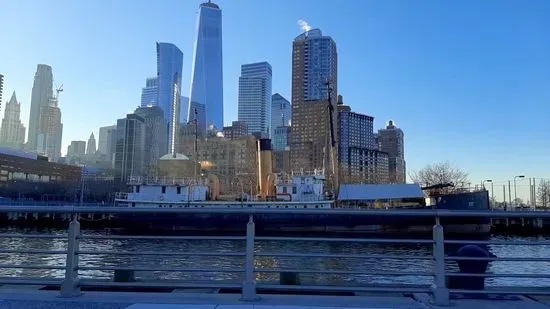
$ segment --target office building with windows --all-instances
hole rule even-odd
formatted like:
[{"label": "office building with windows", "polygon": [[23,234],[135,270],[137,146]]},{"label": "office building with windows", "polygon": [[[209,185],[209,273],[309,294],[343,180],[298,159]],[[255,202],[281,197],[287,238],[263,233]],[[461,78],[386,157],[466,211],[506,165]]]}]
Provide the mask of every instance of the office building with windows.
[{"label": "office building with windows", "polygon": [[144,175],[145,139],[145,120],[141,117],[135,114],[128,114],[125,118],[117,120],[117,127],[116,131],[117,135],[115,157],[115,178],[124,183],[127,181],[129,176],[140,176]]},{"label": "office building with windows", "polygon": [[167,148],[162,151],[171,153],[175,152],[177,141],[178,132],[180,124],[180,118],[181,83],[183,64],[183,54],[179,48],[173,44],[169,43],[157,43],[157,68],[158,90],[158,101],[157,105],[162,109],[168,130],[167,135]]},{"label": "office building with windows", "polygon": [[153,106],[157,105],[158,95],[158,78],[156,77],[151,77],[146,79],[146,85],[143,89],[142,87],[141,100],[141,105],[139,105],[143,107],[148,106]]},{"label": "office building with windows", "polygon": [[98,152],[105,156],[106,161],[112,162],[114,156],[116,145],[116,133],[117,125],[112,126],[100,127],[99,131],[98,146]]},{"label": "office building with windows", "polygon": [[223,132],[224,137],[230,139],[234,139],[245,136],[249,135],[248,129],[248,125],[244,122],[240,121],[233,121],[231,126],[228,126],[224,127]]},{"label": "office building with windows", "polygon": [[194,119],[194,109],[204,110],[204,114],[200,114],[198,118],[200,131],[205,133],[209,125],[213,125],[217,130],[221,130],[224,125],[223,108],[223,66],[222,43],[222,12],[217,4],[208,1],[199,5],[198,17],[197,22],[192,65],[190,93],[190,101],[187,121]]},{"label": "office building with windows", "polygon": [[286,126],[290,126],[291,120],[291,105],[289,101],[278,93],[272,94],[271,107],[271,129],[272,131],[271,136],[273,137],[274,132],[277,127]]},{"label": "office building with windows", "polygon": [[53,75],[51,66],[43,64],[38,64],[34,79],[32,90],[28,133],[27,146],[27,150],[33,152],[37,152],[37,140],[40,133],[40,126],[41,108],[45,108],[48,109],[51,100],[53,96]]},{"label": "office building with windows", "polygon": [[258,63],[246,64],[241,66],[241,75],[239,79],[238,112],[238,120],[247,124],[249,132],[253,134],[259,133],[269,137],[271,128],[272,71],[271,65],[265,61]]}]

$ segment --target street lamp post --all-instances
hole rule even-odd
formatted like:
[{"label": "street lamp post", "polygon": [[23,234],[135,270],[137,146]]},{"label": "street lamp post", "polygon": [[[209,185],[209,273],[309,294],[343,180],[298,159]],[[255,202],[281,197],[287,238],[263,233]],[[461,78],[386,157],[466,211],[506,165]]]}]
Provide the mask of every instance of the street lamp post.
[{"label": "street lamp post", "polygon": [[494,187],[493,180],[491,179],[486,179],[488,180],[483,180],[482,183],[482,188],[485,189],[485,187],[484,183],[488,182],[491,183],[491,200],[494,204]]},{"label": "street lamp post", "polygon": [[240,198],[241,202],[243,202],[244,194],[244,188],[243,183],[241,179],[239,177],[235,176],[234,178],[233,176],[233,181],[234,179],[238,180],[239,184],[240,184],[241,192]]},{"label": "street lamp post", "polygon": [[516,180],[518,178],[525,178],[525,176],[524,175],[520,175],[518,176],[514,176],[513,183],[514,181],[514,202],[518,203],[517,202],[517,197]]}]

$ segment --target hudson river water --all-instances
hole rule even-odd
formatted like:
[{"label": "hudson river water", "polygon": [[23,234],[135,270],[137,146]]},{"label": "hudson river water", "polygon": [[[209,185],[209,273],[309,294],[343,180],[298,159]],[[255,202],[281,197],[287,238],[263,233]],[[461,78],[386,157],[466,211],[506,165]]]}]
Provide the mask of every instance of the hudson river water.
[{"label": "hudson river water", "polygon": [[[256,258],[256,268],[277,269],[281,268],[306,270],[389,273],[394,272],[432,272],[432,261],[409,259],[404,260],[387,258],[377,259],[339,258],[290,258],[262,256]],[[80,266],[101,267],[110,266],[165,267],[203,269],[243,269],[244,257],[207,256],[123,256],[104,254],[80,256]],[[180,252],[244,252],[245,246],[244,241],[194,240],[187,241],[177,240],[125,240],[95,239],[81,241],[80,250],[89,251],[116,252],[114,251],[149,252],[173,251]],[[431,256],[431,246],[417,245],[378,245],[359,243],[339,243],[292,241],[285,242],[273,241],[256,241],[256,253],[319,253],[342,254],[377,254]],[[300,277],[303,284],[327,284],[358,285],[381,284],[431,284],[433,277],[415,276],[375,276],[359,274],[331,275],[306,274]],[[242,282],[245,273],[217,272],[208,273],[164,272],[137,271],[136,278],[146,278],[181,279],[196,282],[208,280],[217,280],[225,282]],[[65,250],[67,242],[63,239],[34,239],[0,238],[0,247],[4,250]],[[1,264],[25,265],[64,266],[66,255],[26,254],[0,254]],[[491,263],[489,272],[504,274],[508,273],[537,274],[550,273],[550,262],[507,262],[497,261]],[[489,250],[498,257],[550,257],[550,246],[542,245],[533,246],[525,245],[490,245]],[[510,278],[488,278],[485,283],[490,286],[507,286],[511,285],[532,286],[550,286],[550,279]],[[64,270],[7,269],[3,268],[0,272],[0,276],[49,277],[64,277]],[[113,277],[113,271],[93,270],[79,270],[80,277],[108,279]],[[0,229],[0,233],[28,233],[63,234],[61,230],[44,230]],[[278,273],[258,273],[257,282],[278,282]],[[546,240],[546,237],[512,237],[494,236],[493,240],[512,240],[517,241]],[[106,235],[100,231],[82,231],[87,235]],[[455,262],[449,262],[448,270],[456,270]]]}]

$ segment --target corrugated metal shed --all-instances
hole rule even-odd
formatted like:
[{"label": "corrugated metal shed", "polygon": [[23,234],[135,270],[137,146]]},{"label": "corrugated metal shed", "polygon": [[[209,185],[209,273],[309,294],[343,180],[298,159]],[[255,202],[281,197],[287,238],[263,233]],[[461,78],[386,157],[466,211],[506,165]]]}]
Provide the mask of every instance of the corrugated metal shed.
[{"label": "corrugated metal shed", "polygon": [[390,200],[408,198],[424,198],[424,194],[421,188],[418,184],[341,184],[338,199],[339,201],[353,200],[370,201],[383,200]]}]

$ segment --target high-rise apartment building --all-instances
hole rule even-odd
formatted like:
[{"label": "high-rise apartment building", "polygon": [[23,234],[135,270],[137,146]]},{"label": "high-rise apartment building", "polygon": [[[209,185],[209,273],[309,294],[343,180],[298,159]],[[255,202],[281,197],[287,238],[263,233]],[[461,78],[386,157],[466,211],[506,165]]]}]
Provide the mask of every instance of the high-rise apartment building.
[{"label": "high-rise apartment building", "polygon": [[346,164],[349,158],[348,149],[351,147],[355,147],[371,149],[375,149],[377,148],[374,141],[374,134],[373,129],[374,117],[349,111],[339,112],[339,130],[340,134],[339,139],[339,160],[341,164]]},{"label": "high-rise apartment building", "polygon": [[271,123],[271,132],[272,140],[274,132],[277,127],[286,126],[290,126],[291,120],[291,105],[289,101],[278,93],[272,94]]},{"label": "high-rise apartment building", "polygon": [[53,79],[52,68],[48,65],[42,64],[38,64],[34,79],[31,97],[31,101],[29,121],[29,126],[27,144],[27,150],[34,152],[38,150],[38,136],[40,133],[40,128],[41,108],[49,109],[50,101],[53,96]]},{"label": "high-rise apartment building", "polygon": [[[37,154],[43,155],[48,157],[49,161],[56,162],[61,156],[61,147],[62,141],[63,125],[61,122],[61,111],[58,105],[58,96],[50,98],[48,106],[40,106],[40,116],[39,121],[38,134],[36,137],[36,150]],[[32,107],[31,112],[32,114]]]},{"label": "high-rise apartment building", "polygon": [[[374,117],[358,113],[352,112],[349,106],[338,104],[339,115],[338,120],[338,140],[339,144],[338,153],[340,168],[340,181],[344,183],[385,183],[389,182],[389,175],[388,154],[384,152],[379,151],[375,140],[373,128]],[[341,102],[341,95],[338,100]]]},{"label": "high-rise apartment building", "polygon": [[144,175],[145,139],[145,120],[141,117],[135,114],[128,114],[126,118],[117,120],[117,130],[116,128],[117,137],[115,157],[115,178],[124,183],[127,181],[129,176],[139,176]]},{"label": "high-rise apartment building", "polygon": [[167,137],[167,144],[168,149],[162,149],[165,153],[169,152],[171,153],[175,152],[180,121],[181,80],[183,65],[183,54],[180,49],[173,44],[169,43],[157,43],[157,67],[158,89],[158,106],[163,110],[164,118],[168,128]]},{"label": "high-rise apartment building", "polygon": [[14,91],[11,98],[5,107],[4,113],[4,117],[2,121],[0,132],[0,145],[7,147],[16,149],[21,150],[23,146],[25,139],[25,127],[22,123],[20,117],[20,104],[17,100],[15,91]]},{"label": "high-rise apartment building", "polygon": [[388,153],[389,169],[389,180],[393,183],[406,183],[406,165],[404,157],[404,135],[403,131],[395,126],[391,119],[385,129],[380,129],[378,132],[378,136],[380,148],[381,151]]},{"label": "high-rise apartment building", "polygon": [[239,79],[238,110],[238,120],[247,124],[249,132],[253,134],[258,133],[262,133],[268,136],[271,134],[271,117],[272,77],[272,69],[270,64],[266,62],[260,62],[258,63],[246,64],[241,66],[241,75]]},{"label": "high-rise apartment building", "polygon": [[[327,173],[337,175],[332,169],[336,170],[332,163],[336,161],[335,154],[337,150],[332,147],[331,126],[335,133],[337,115],[336,110],[337,78],[337,55],[336,44],[330,36],[323,36],[319,29],[313,29],[297,36],[293,42],[292,75],[292,130],[290,146],[292,170],[311,170],[326,167],[330,168]],[[332,104],[332,127],[330,123],[330,104]],[[331,102],[328,102],[329,94],[329,87],[332,91]]]},{"label": "high-rise apartment building", "polygon": [[350,147],[347,149],[348,159],[344,167],[341,168],[341,175],[340,179],[342,183],[390,183],[389,174],[389,159],[387,153],[373,149],[358,147]]},{"label": "high-rise apartment building", "polygon": [[196,29],[197,35],[194,45],[190,92],[190,106],[187,119],[190,121],[194,119],[195,109],[199,110],[204,110],[204,114],[199,114],[198,118],[200,131],[205,133],[208,125],[212,125],[218,130],[222,129],[224,125],[223,116],[223,72],[222,37],[222,14],[221,10],[217,4],[209,1],[200,5],[199,9]]},{"label": "high-rise apartment building", "polygon": [[141,107],[136,109],[134,113],[144,119],[144,132],[145,136],[144,141],[144,147],[143,162],[144,166],[143,170],[144,176],[147,175],[151,176],[156,172],[158,160],[165,154],[166,142],[163,138],[167,133],[167,128],[164,122],[162,110],[157,106],[150,107]]},{"label": "high-rise apartment building", "polygon": [[94,155],[96,152],[96,140],[94,136],[93,132],[92,132],[88,140],[86,154],[89,155]]},{"label": "high-rise apartment building", "polygon": [[151,77],[146,79],[146,85],[143,89],[142,87],[141,100],[141,104],[140,106],[144,107],[149,106],[153,106],[157,105],[158,95],[158,77]]}]

